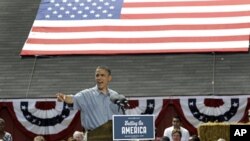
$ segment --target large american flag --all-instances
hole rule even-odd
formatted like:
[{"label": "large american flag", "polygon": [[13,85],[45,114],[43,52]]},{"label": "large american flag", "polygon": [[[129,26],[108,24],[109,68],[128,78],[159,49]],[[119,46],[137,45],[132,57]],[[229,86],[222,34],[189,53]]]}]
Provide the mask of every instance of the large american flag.
[{"label": "large american flag", "polygon": [[30,33],[24,45],[20,55],[58,55],[81,54],[122,54],[145,53],[157,53],[212,52],[247,52],[249,48],[250,24],[250,0],[42,0]]}]

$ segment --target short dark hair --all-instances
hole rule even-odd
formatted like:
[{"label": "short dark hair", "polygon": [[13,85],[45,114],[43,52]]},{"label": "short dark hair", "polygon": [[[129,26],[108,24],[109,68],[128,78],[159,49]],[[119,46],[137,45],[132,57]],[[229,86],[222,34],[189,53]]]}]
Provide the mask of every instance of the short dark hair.
[{"label": "short dark hair", "polygon": [[192,135],[189,139],[189,141],[200,141],[200,138],[196,135]]},{"label": "short dark hair", "polygon": [[181,118],[178,116],[174,116],[173,118],[178,119],[181,123]]},{"label": "short dark hair", "polygon": [[162,141],[170,141],[170,138],[167,136],[163,136],[161,140]]},{"label": "short dark hair", "polygon": [[109,75],[111,75],[111,69],[110,71],[109,67],[105,66],[99,66],[95,69],[102,69],[108,72]]}]

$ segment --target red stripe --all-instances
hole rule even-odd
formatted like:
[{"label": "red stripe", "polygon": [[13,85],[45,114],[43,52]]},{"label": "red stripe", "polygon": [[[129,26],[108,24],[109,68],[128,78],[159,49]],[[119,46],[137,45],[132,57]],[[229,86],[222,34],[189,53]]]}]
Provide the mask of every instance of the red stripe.
[{"label": "red stripe", "polygon": [[134,31],[151,31],[170,30],[200,30],[227,29],[250,28],[250,23],[240,23],[238,24],[214,24],[194,25],[184,25],[186,24],[178,25],[171,25],[151,26],[99,26],[79,27],[34,27],[32,28],[32,32],[82,32],[101,31],[129,31],[127,32]]},{"label": "red stripe", "polygon": [[231,17],[244,16],[248,16],[250,15],[250,11],[242,11],[240,12],[225,12],[201,13],[167,13],[149,14],[123,14],[121,15],[121,19],[152,19],[169,18],[200,18],[223,17]]},{"label": "red stripe", "polygon": [[248,48],[247,48],[241,47],[243,48],[226,48],[200,49],[178,49],[152,50],[79,50],[75,51],[71,50],[63,51],[51,51],[33,50],[21,50],[23,51],[19,54],[22,55],[31,55],[33,56],[34,54],[45,55],[64,55],[83,54],[91,54],[100,55],[107,54],[105,55],[112,54],[142,54],[149,53],[147,54],[157,53],[161,54],[162,53],[193,53],[216,52],[247,52],[248,50]]},{"label": "red stripe", "polygon": [[123,5],[123,7],[131,8],[134,7],[168,7],[185,6],[213,6],[230,5],[248,4],[250,3],[250,0],[217,0],[215,1],[199,1],[179,2],[125,2]]},{"label": "red stripe", "polygon": [[27,43],[32,44],[82,44],[101,43],[146,43],[161,43],[180,42],[211,42],[230,41],[245,41],[249,39],[249,36],[247,35],[243,35],[241,36],[227,36],[199,37],[172,37],[152,38],[103,38],[85,39],[87,38],[79,39],[39,39],[29,38],[27,41]]}]

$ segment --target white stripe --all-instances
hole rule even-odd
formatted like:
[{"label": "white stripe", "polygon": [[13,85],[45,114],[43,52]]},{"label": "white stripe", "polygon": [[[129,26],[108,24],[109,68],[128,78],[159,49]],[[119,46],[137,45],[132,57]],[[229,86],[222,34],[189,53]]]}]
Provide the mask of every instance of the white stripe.
[{"label": "white stripe", "polygon": [[176,49],[180,49],[178,50],[185,49],[206,49],[227,48],[239,48],[246,47],[249,45],[249,41],[230,41],[228,42],[201,42],[191,43],[187,42],[173,43],[152,43],[132,44],[67,44],[69,45],[62,44],[58,45],[58,44],[53,45],[49,45],[41,44],[43,45],[35,44],[25,44],[23,50],[30,50],[59,51],[63,51],[72,50],[70,51],[79,50],[87,50],[85,51],[92,50],[157,50]]},{"label": "white stripe", "polygon": [[150,25],[148,26],[155,25],[184,25],[182,24],[189,25],[193,25],[212,24],[216,24],[245,23],[250,23],[250,16],[243,16],[239,17],[227,17],[221,18],[223,17],[213,18],[180,18],[160,19],[149,19],[129,20],[124,19],[120,20],[121,19],[107,20],[87,20],[81,21],[83,20],[63,21],[59,21],[35,20],[33,26],[44,27],[73,27],[80,26],[84,27],[91,26],[145,26]]},{"label": "white stripe", "polygon": [[245,35],[249,35],[250,28],[243,28],[241,29],[234,29],[214,30],[178,30],[148,31],[136,31],[126,32],[128,31],[122,32],[110,32],[106,31],[98,32],[67,32],[53,33],[35,32],[31,32],[29,36],[29,38],[51,39],[78,39],[83,38],[87,39],[94,38],[140,38],[161,37],[203,37],[210,36],[208,37],[217,36],[226,36]]},{"label": "white stripe", "polygon": [[125,8],[122,8],[121,14],[147,14],[166,13],[196,13],[209,12],[213,13],[214,12],[228,12],[245,11],[249,11],[250,9],[250,4],[247,4],[243,5],[233,5],[215,6],[185,6],[167,7],[138,7],[134,8],[134,7],[129,8],[123,7]]}]

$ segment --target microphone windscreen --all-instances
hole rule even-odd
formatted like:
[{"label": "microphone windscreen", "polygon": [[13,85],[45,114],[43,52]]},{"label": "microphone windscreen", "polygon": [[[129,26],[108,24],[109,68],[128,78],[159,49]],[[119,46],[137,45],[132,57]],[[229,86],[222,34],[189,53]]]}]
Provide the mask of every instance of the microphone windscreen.
[{"label": "microphone windscreen", "polygon": [[119,98],[120,100],[125,99],[126,99],[124,95],[119,94]]},{"label": "microphone windscreen", "polygon": [[111,101],[115,103],[116,101],[120,99],[120,96],[116,94],[115,95],[111,95],[110,98]]}]

